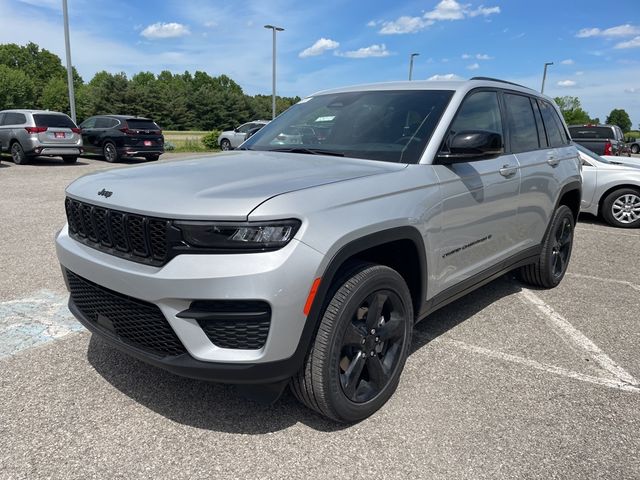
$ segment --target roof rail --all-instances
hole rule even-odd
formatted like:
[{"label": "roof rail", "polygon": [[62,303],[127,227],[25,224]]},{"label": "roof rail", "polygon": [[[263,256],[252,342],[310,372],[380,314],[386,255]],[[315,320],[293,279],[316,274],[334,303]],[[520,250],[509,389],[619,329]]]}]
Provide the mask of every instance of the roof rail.
[{"label": "roof rail", "polygon": [[512,82],[504,80],[494,78],[490,77],[485,77],[479,76],[477,77],[473,77],[469,80],[478,80],[491,81],[509,84],[512,85],[524,88],[531,90],[533,90],[532,88],[519,84]]}]

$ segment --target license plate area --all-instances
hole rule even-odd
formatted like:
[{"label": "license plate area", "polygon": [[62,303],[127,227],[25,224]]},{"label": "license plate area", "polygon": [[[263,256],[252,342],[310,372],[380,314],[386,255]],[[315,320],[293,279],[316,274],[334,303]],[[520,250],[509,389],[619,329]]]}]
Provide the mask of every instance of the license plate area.
[{"label": "license plate area", "polygon": [[145,140],[144,142],[144,146],[152,146],[153,144],[153,142],[149,140]]},{"label": "license plate area", "polygon": [[65,137],[65,133],[63,132],[55,132],[54,134],[54,138],[60,138],[64,139]]}]

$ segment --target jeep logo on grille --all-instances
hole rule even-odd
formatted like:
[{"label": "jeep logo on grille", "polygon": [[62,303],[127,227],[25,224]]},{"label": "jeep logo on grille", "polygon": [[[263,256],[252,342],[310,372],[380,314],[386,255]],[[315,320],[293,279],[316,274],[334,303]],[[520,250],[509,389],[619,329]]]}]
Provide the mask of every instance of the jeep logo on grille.
[{"label": "jeep logo on grille", "polygon": [[98,192],[99,197],[100,196],[105,196],[103,197],[108,198],[111,196],[113,192],[107,190],[103,188],[102,190]]}]

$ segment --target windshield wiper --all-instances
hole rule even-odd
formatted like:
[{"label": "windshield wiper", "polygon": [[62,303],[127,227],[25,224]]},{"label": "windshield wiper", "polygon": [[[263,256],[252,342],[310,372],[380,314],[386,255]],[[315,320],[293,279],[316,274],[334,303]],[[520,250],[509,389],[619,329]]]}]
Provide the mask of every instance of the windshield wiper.
[{"label": "windshield wiper", "polygon": [[271,149],[267,151],[277,152],[298,153],[306,154],[319,155],[324,155],[344,157],[344,153],[333,151],[329,151],[318,149],[314,149],[303,147],[292,147],[288,148],[283,148]]}]

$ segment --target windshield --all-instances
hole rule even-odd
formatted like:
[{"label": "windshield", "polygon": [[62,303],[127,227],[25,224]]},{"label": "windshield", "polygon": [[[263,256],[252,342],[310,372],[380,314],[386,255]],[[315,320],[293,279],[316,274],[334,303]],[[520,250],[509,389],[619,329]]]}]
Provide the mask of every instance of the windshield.
[{"label": "windshield", "polygon": [[582,126],[580,127],[569,127],[570,132],[572,139],[587,139],[591,138],[596,139],[608,139],[615,138],[614,133],[610,127]]},{"label": "windshield", "polygon": [[242,149],[342,156],[401,163],[418,163],[423,152],[454,91],[418,90],[398,91],[366,91],[329,94],[304,99],[271,122],[243,144]]},{"label": "windshield", "polygon": [[586,155],[591,159],[602,163],[609,164],[613,163],[608,160],[595,153],[579,144],[575,144],[575,145],[579,151]]}]

